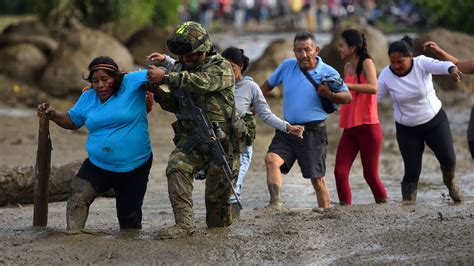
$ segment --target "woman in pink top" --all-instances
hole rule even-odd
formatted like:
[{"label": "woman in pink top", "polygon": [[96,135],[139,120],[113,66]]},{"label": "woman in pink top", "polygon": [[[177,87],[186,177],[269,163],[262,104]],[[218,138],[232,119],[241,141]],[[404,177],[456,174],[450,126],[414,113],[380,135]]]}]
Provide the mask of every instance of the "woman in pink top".
[{"label": "woman in pink top", "polygon": [[364,34],[354,29],[350,29],[342,32],[338,50],[342,60],[346,63],[344,69],[345,82],[349,89],[353,99],[351,103],[342,105],[340,112],[340,127],[344,129],[337,150],[335,168],[334,172],[335,176],[338,195],[341,205],[351,205],[352,201],[352,197],[349,180],[350,169],[359,151],[362,163],[364,177],[371,189],[376,203],[387,203],[387,193],[379,177],[378,170],[378,164],[382,141],[382,131],[379,122],[377,110],[377,79],[375,66],[373,61],[368,53]]}]

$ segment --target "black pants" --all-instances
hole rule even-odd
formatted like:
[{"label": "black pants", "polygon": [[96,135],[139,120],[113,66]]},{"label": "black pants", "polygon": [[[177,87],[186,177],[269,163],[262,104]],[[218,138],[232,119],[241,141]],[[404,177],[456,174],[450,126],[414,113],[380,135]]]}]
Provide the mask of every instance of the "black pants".
[{"label": "black pants", "polygon": [[471,109],[470,119],[469,121],[467,133],[468,144],[472,159],[474,159],[474,105]]},{"label": "black pants", "polygon": [[142,206],[147,186],[148,178],[153,159],[153,154],[151,154],[149,159],[142,165],[132,171],[120,173],[106,170],[98,167],[91,163],[89,159],[86,159],[78,172],[77,176],[89,182],[92,186],[97,194],[96,196],[112,188],[115,190],[117,215],[121,229],[133,228],[136,229],[141,229],[142,215]]},{"label": "black pants", "polygon": [[417,126],[409,127],[396,123],[396,135],[400,151],[404,161],[405,174],[401,183],[417,183],[421,172],[423,151],[425,150],[425,142],[434,153],[442,168],[445,169],[450,169],[455,167],[456,161],[456,157],[453,146],[453,142],[449,122],[445,112],[442,108],[435,117],[427,123]]}]

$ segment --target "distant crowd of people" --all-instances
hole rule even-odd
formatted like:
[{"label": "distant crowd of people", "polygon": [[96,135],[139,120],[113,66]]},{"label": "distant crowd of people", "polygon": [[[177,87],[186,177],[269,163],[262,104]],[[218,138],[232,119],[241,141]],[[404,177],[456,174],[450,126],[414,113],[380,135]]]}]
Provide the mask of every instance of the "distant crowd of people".
[{"label": "distant crowd of people", "polygon": [[214,21],[231,25],[238,29],[245,28],[250,22],[253,25],[260,25],[264,24],[268,21],[276,18],[281,19],[288,18],[295,28],[317,30],[324,30],[324,20],[326,18],[333,23],[328,27],[336,27],[344,16],[354,14],[361,18],[366,19],[369,23],[374,21],[380,13],[376,8],[375,0],[183,0],[179,8],[178,12],[182,21],[192,20],[198,21],[208,29]]}]

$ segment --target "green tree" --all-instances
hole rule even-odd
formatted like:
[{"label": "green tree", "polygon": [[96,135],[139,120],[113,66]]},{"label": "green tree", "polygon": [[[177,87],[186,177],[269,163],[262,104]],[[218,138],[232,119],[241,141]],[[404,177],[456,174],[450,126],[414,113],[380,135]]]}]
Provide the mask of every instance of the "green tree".
[{"label": "green tree", "polygon": [[12,15],[27,14],[34,13],[35,0],[22,0],[18,1],[6,0],[0,0],[0,15]]},{"label": "green tree", "polygon": [[46,24],[52,26],[63,26],[72,17],[77,19],[87,26],[100,29],[111,33],[121,39],[125,39],[131,34],[142,27],[149,25],[161,27],[177,23],[177,9],[180,4],[181,0],[42,0],[36,2],[37,13],[42,21]]},{"label": "green tree", "polygon": [[428,23],[433,26],[442,26],[454,30],[474,34],[474,16],[472,16],[474,9],[474,1],[470,0],[448,0],[450,1],[442,0],[413,0],[413,2],[419,5],[427,16],[429,18]]},{"label": "green tree", "polygon": [[178,7],[181,3],[183,1],[179,0],[161,0],[163,1],[158,1],[155,7],[155,12],[153,18],[153,24],[162,26],[169,25],[173,25],[178,23],[177,12]]}]

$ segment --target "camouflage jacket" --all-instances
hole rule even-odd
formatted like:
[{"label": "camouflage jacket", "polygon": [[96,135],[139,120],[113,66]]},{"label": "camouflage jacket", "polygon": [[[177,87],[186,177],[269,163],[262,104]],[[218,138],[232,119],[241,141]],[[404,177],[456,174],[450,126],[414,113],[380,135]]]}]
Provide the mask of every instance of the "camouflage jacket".
[{"label": "camouflage jacket", "polygon": [[185,112],[184,108],[173,94],[173,90],[182,89],[192,93],[195,103],[207,113],[210,120],[222,123],[230,121],[234,104],[234,87],[235,81],[230,63],[217,53],[213,55],[207,55],[203,63],[191,70],[182,70],[183,66],[178,60],[169,73],[169,88],[170,92],[161,94],[157,101],[164,110],[175,113]]}]

